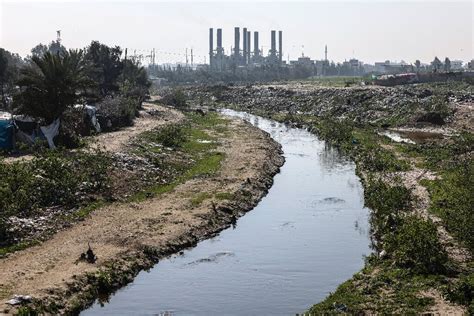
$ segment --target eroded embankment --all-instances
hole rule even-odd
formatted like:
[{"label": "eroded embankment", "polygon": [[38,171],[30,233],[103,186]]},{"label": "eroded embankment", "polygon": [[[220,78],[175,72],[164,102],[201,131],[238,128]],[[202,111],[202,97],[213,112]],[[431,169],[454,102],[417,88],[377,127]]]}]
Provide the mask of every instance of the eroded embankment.
[{"label": "eroded embankment", "polygon": [[[461,314],[474,311],[472,255],[473,239],[469,232],[473,226],[472,205],[473,138],[472,131],[472,105],[474,98],[472,87],[464,84],[434,84],[390,88],[374,87],[342,88],[323,88],[308,84],[289,83],[285,85],[242,87],[228,87],[222,86],[190,89],[187,94],[194,100],[212,100],[206,105],[220,107],[231,107],[265,116],[300,127],[307,128],[320,137],[338,147],[354,160],[365,189],[365,204],[373,210],[370,221],[375,253],[367,258],[365,268],[341,286],[325,300],[311,308],[308,314],[345,313],[363,314],[416,313]],[[396,131],[407,130],[412,143],[398,143],[380,134],[389,127]]]},{"label": "eroded embankment", "polygon": [[[21,311],[37,310],[52,314],[63,313],[76,313],[83,309],[97,297],[102,297],[131,281],[140,270],[149,268],[161,258],[185,248],[195,245],[198,241],[212,236],[235,222],[237,218],[254,207],[266,193],[283,162],[280,146],[265,133],[240,120],[227,120],[217,129],[209,130],[217,144],[209,158],[223,158],[216,172],[207,172],[209,167],[206,163],[196,166],[195,174],[201,174],[160,192],[154,197],[130,203],[114,203],[96,210],[81,223],[57,234],[42,244],[12,254],[0,261],[0,280],[3,301],[1,309],[5,314],[19,311],[5,304],[12,294],[31,295],[34,302],[22,307]],[[86,249],[89,242],[98,259],[95,264],[77,260]]]}]

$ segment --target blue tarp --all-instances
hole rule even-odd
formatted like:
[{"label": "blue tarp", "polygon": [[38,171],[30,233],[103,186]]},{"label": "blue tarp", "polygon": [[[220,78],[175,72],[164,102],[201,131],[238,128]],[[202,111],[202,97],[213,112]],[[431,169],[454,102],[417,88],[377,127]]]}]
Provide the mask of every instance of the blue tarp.
[{"label": "blue tarp", "polygon": [[0,120],[0,149],[12,149],[13,147],[13,141],[14,129],[13,122],[10,120]]}]

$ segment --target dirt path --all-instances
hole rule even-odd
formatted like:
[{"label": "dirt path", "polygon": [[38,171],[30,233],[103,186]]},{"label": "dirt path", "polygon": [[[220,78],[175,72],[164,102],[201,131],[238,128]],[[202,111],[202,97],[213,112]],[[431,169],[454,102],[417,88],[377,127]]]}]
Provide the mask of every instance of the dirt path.
[{"label": "dirt path", "polygon": [[128,127],[112,132],[100,134],[93,137],[93,141],[91,145],[92,148],[101,148],[109,152],[117,152],[122,150],[129,142],[132,138],[145,131],[170,123],[175,123],[184,118],[183,114],[178,111],[158,105],[150,103],[144,103],[143,108],[140,112],[140,116],[135,121],[133,126]]},{"label": "dirt path", "polygon": [[[421,180],[436,180],[438,177],[434,172],[416,167],[417,160],[413,158],[405,156],[396,150],[394,146],[385,144],[379,144],[383,148],[389,150],[399,159],[409,162],[412,168],[407,171],[395,172],[385,176],[389,178],[400,179],[405,187],[409,189],[414,198],[414,212],[423,218],[431,220],[436,224],[439,240],[441,244],[445,249],[450,259],[462,269],[466,269],[469,263],[472,259],[468,250],[459,244],[443,225],[441,218],[430,212],[429,213],[430,201],[430,197],[427,188],[421,184]],[[420,295],[427,298],[432,298],[435,304],[429,308],[425,313],[439,315],[465,315],[466,309],[462,306],[453,304],[446,300],[440,292],[436,289],[431,289],[426,291],[422,291]],[[388,182],[396,182],[393,179]]]},{"label": "dirt path", "polygon": [[[61,313],[79,309],[91,300],[92,284],[98,280],[87,276],[87,273],[97,272],[99,268],[106,269],[113,263],[114,275],[122,271],[124,276],[134,275],[139,270],[150,265],[150,256],[155,260],[213,234],[231,224],[236,217],[251,209],[266,192],[272,181],[273,176],[279,169],[283,162],[279,146],[265,133],[240,120],[234,119],[229,124],[229,132],[226,138],[221,139],[221,144],[217,150],[226,153],[220,170],[217,174],[208,178],[196,178],[176,187],[173,191],[140,203],[115,204],[96,210],[83,222],[65,231],[60,232],[51,239],[37,246],[15,253],[0,261],[0,312],[9,313],[15,311],[5,302],[15,294],[33,296],[34,301],[45,304],[54,302]],[[143,120],[126,133],[120,131],[114,134],[106,135],[99,140],[109,150],[118,150],[129,139],[143,130],[160,123]],[[206,193],[211,197],[218,192],[228,193],[235,197],[230,201],[208,198],[196,207],[190,202],[195,195]],[[87,248],[89,241],[99,260],[94,264],[76,261]],[[179,118],[179,114],[169,110],[170,120]]]},{"label": "dirt path", "polygon": [[[91,144],[91,148],[99,148],[109,152],[118,152],[124,149],[131,139],[141,133],[147,130],[150,130],[159,126],[171,123],[175,123],[184,118],[183,114],[178,111],[151,103],[147,103],[145,102],[138,118],[134,120],[134,125],[120,129],[116,131],[101,134],[88,138]],[[3,160],[4,162],[11,163],[19,161],[27,161],[32,159],[34,155],[22,155],[17,157],[8,157]]]}]

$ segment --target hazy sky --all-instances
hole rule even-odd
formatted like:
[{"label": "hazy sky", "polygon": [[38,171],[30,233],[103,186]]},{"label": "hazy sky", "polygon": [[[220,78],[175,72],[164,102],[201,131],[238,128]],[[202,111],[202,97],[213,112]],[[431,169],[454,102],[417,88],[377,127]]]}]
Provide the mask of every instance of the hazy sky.
[{"label": "hazy sky", "polygon": [[63,44],[69,48],[82,48],[94,40],[127,48],[130,55],[137,49],[137,54],[155,48],[157,62],[185,61],[184,50],[193,48],[195,62],[203,62],[208,50],[208,29],[221,27],[223,31],[223,44],[227,52],[233,43],[233,27],[238,26],[260,31],[260,44],[266,53],[270,47],[270,29],[282,30],[284,57],[294,59],[303,53],[318,60],[324,57],[324,45],[328,44],[328,59],[338,61],[356,57],[365,62],[392,60],[412,62],[418,58],[423,62],[431,61],[434,57],[468,60],[474,58],[473,19],[473,1],[343,1],[221,1],[217,2],[179,1],[170,2],[158,1],[90,1],[86,0],[52,1],[0,0],[0,47],[26,56],[37,43],[48,43],[56,37],[56,30],[61,30]]}]

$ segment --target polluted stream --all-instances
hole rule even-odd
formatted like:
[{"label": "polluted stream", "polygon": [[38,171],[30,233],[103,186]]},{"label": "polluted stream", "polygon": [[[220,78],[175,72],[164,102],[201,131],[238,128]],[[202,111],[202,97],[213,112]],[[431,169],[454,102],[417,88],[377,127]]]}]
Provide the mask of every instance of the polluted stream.
[{"label": "polluted stream", "polygon": [[222,114],[242,118],[257,127],[269,133],[282,147],[286,160],[268,193],[254,209],[238,220],[236,226],[224,230],[216,237],[200,242],[196,247],[162,260],[149,271],[142,271],[132,283],[116,292],[105,304],[96,303],[80,315],[292,315],[303,312],[313,304],[322,300],[339,285],[363,267],[364,255],[371,253],[368,222],[369,210],[363,206],[363,189],[355,172],[355,166],[350,160],[306,130],[288,127],[284,124],[242,112],[223,110]]}]

